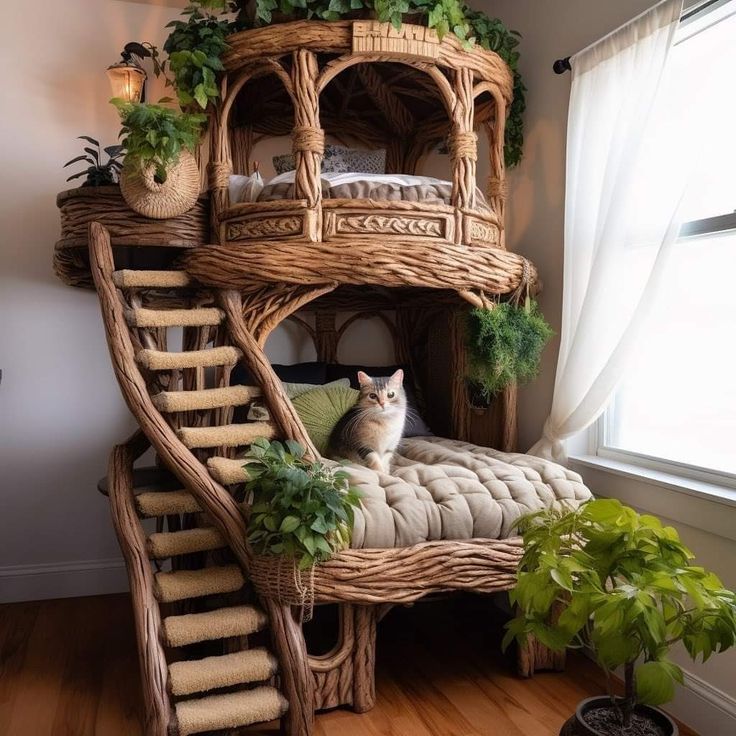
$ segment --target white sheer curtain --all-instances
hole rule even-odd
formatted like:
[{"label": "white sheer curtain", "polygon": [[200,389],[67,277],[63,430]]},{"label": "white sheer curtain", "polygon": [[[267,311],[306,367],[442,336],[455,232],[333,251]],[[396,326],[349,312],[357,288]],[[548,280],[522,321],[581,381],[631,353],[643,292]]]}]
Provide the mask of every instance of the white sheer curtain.
[{"label": "white sheer curtain", "polygon": [[[561,462],[566,460],[563,440],[586,428],[601,414],[617,385],[643,323],[668,250],[677,235],[685,169],[682,152],[668,141],[663,157],[663,138],[657,135],[654,122],[661,123],[655,108],[664,86],[665,71],[682,10],[682,0],[666,0],[572,58],[572,86],[568,121],[562,329],[552,408],[541,438],[529,452]],[[653,183],[661,181],[663,165],[673,167],[665,187]],[[683,108],[694,103],[684,100]]]}]

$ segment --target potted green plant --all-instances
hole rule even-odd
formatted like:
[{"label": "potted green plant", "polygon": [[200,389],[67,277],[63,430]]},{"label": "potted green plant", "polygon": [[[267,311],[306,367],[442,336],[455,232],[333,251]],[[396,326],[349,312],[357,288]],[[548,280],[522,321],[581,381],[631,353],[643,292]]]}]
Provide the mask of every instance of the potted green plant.
[{"label": "potted green plant", "polygon": [[[84,147],[84,153],[75,157],[64,164],[64,168],[77,163],[82,162],[89,164],[86,168],[68,177],[67,182],[86,176],[81,185],[83,187],[94,187],[116,185],[122,165],[120,160],[124,151],[124,146],[120,145],[108,146],[101,150],[99,141],[89,136],[84,135],[77,138],[91,144]],[[108,158],[103,163],[103,149]]]},{"label": "potted green plant", "polygon": [[[570,647],[588,647],[611,683],[613,672],[623,667],[624,696],[605,696],[585,699],[559,733],[564,736],[675,736],[678,732],[675,723],[655,706],[669,702],[683,677],[682,669],[669,658],[671,647],[680,642],[691,657],[706,660],[715,652],[725,651],[736,642],[736,594],[724,588],[716,575],[692,564],[693,555],[681,541],[675,529],[663,525],[656,517],[641,514],[615,500],[600,498],[571,510],[545,510],[524,517],[520,523],[525,548],[516,585],[511,596],[520,614],[507,625],[504,647],[514,640],[524,642],[530,634],[554,651]],[[560,615],[550,618],[550,611],[557,607]]]},{"label": "potted green plant", "polygon": [[483,307],[474,308],[468,313],[466,323],[467,375],[470,400],[474,406],[487,406],[494,395],[512,383],[532,380],[537,374],[543,350],[553,333],[534,300],[528,297],[523,304],[512,301],[491,303],[487,308]]},{"label": "potted green plant", "polygon": [[248,540],[256,555],[285,558],[301,570],[306,570],[349,545],[354,516],[353,509],[359,502],[358,492],[350,486],[347,474],[338,465],[306,460],[303,446],[292,440],[270,442],[260,437],[252,444],[245,458],[245,466],[249,479],[245,485],[248,500],[251,501]]},{"label": "potted green plant", "polygon": [[121,192],[130,207],[141,214],[154,218],[174,217],[185,212],[194,205],[199,194],[199,168],[193,154],[198,144],[202,127],[206,119],[206,115],[187,113],[161,104],[145,103],[131,103],[115,98],[111,101],[118,109],[122,121],[121,138],[126,154],[121,175]]}]

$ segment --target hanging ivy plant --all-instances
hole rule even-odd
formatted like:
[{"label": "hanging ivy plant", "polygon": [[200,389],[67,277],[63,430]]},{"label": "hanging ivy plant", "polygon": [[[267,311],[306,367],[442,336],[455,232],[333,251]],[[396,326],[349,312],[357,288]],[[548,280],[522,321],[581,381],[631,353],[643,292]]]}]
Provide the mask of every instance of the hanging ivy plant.
[{"label": "hanging ivy plant", "polygon": [[[193,0],[181,13],[189,19],[172,21],[166,26],[173,29],[164,44],[163,49],[168,55],[168,67],[173,75],[173,80],[167,79],[167,85],[172,85],[176,90],[179,102],[183,107],[196,105],[203,110],[219,97],[217,77],[224,68],[220,58],[228,47],[226,37],[243,26],[237,17],[233,20],[229,14],[238,11],[237,5],[227,0]],[[166,61],[159,67],[166,73]]]},{"label": "hanging ivy plant", "polygon": [[167,84],[175,87],[181,106],[195,105],[204,110],[219,97],[218,76],[223,70],[221,57],[228,47],[227,36],[244,28],[268,25],[275,21],[277,13],[284,20],[301,19],[315,19],[331,21],[370,15],[399,27],[403,21],[422,22],[435,29],[440,37],[451,31],[469,47],[476,43],[496,53],[507,63],[513,75],[513,101],[508,112],[505,133],[505,162],[508,167],[516,166],[522,158],[523,136],[523,115],[525,108],[525,87],[518,69],[520,33],[508,29],[501,21],[471,8],[460,0],[192,0],[182,13],[188,19],[173,21],[168,25],[172,30],[163,47],[169,58],[160,62],[158,50],[152,49],[156,73],[171,71],[174,79],[167,79]]},{"label": "hanging ivy plant", "polygon": [[466,324],[467,336],[468,378],[475,393],[479,393],[486,402],[494,395],[513,382],[523,383],[532,379],[537,375],[543,349],[554,333],[539,310],[536,301],[528,298],[524,304],[509,302],[494,304],[491,309],[477,308],[469,311]]}]

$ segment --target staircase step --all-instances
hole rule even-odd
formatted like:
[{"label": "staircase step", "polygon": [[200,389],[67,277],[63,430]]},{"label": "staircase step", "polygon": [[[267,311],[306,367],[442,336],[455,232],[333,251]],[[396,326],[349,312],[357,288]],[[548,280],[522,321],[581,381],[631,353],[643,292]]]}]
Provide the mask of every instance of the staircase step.
[{"label": "staircase step", "polygon": [[134,270],[124,269],[113,272],[113,283],[119,288],[170,288],[185,287],[191,284],[191,279],[185,271],[167,271],[145,270]]},{"label": "staircase step", "polygon": [[155,517],[188,513],[196,513],[201,511],[201,507],[192,494],[185,490],[163,492],[146,492],[136,495],[136,505],[140,515],[146,517]]},{"label": "staircase step", "polygon": [[247,482],[248,478],[248,474],[244,467],[244,459],[233,459],[216,456],[208,459],[207,462],[208,469],[212,477],[218,482],[223,485],[230,485]]},{"label": "staircase step", "polygon": [[230,565],[207,567],[196,570],[181,570],[169,572],[158,572],[155,576],[155,592],[157,599],[161,602],[171,602],[210,595],[233,592],[239,590],[244,584],[244,578],[239,565]]},{"label": "staircase step", "polygon": [[136,355],[136,359],[141,365],[149,370],[166,370],[202,367],[230,366],[235,365],[242,355],[240,350],[231,346],[222,346],[207,349],[177,352],[172,352],[147,349],[140,350]]},{"label": "staircase step", "polygon": [[276,658],[264,648],[258,648],[217,656],[213,656],[197,660],[175,662],[169,665],[169,680],[172,693],[177,696],[181,696],[243,684],[266,681],[276,673],[278,666]]},{"label": "staircase step", "polygon": [[246,386],[227,386],[227,387],[198,390],[176,391],[163,391],[153,396],[152,400],[157,409],[162,412],[177,412],[210,409],[233,406],[239,406],[249,403],[255,395],[253,390]]},{"label": "staircase step", "polygon": [[261,722],[266,722],[280,718],[287,711],[288,703],[281,693],[273,687],[264,686],[233,693],[214,695],[179,702],[175,706],[179,732],[183,736],[211,731],[237,728]]},{"label": "staircase step", "polygon": [[220,324],[224,319],[224,312],[218,308],[210,307],[198,307],[200,308],[158,309],[140,308],[126,309],[125,314],[127,323],[132,327],[156,328],[161,327],[184,327],[215,326]]},{"label": "staircase step", "polygon": [[272,440],[275,436],[275,428],[272,422],[251,422],[249,423],[224,425],[209,427],[185,427],[177,430],[177,434],[186,447],[191,449],[217,447],[223,446],[228,447],[236,447],[251,444],[256,438],[263,437]]},{"label": "staircase step", "polygon": [[148,538],[147,542],[149,556],[156,559],[166,558],[189,553],[207,551],[222,548],[226,545],[219,531],[213,527],[203,527],[171,532],[162,532],[152,533]]},{"label": "staircase step", "polygon": [[265,612],[253,605],[242,605],[217,609],[209,612],[170,616],[163,619],[163,631],[167,646],[178,647],[200,642],[249,635],[264,629],[268,622]]}]

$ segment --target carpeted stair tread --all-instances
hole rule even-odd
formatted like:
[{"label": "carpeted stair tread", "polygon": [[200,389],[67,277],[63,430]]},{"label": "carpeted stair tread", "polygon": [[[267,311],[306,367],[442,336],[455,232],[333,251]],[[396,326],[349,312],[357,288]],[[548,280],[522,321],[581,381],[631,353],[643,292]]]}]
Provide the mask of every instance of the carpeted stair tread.
[{"label": "carpeted stair tread", "polygon": [[288,703],[281,693],[273,687],[263,686],[234,693],[212,695],[201,698],[182,701],[174,705],[181,736],[217,730],[232,729],[260,722],[266,722],[280,718],[287,711]]},{"label": "carpeted stair tread", "polygon": [[220,532],[215,527],[201,527],[173,532],[160,532],[152,533],[148,538],[147,543],[149,556],[156,559],[171,557],[178,555],[211,550],[222,548],[226,545]]},{"label": "carpeted stair tread", "polygon": [[240,350],[230,345],[204,349],[179,352],[162,351],[150,349],[142,349],[136,355],[136,359],[141,365],[149,370],[169,370],[202,367],[230,366],[235,365],[242,355]]},{"label": "carpeted stair tread", "polygon": [[169,515],[201,512],[201,507],[192,494],[185,490],[163,492],[144,492],[136,495],[136,505],[140,515],[146,517],[155,517]]},{"label": "carpeted stair tread", "polygon": [[264,648],[257,648],[196,660],[174,662],[169,665],[169,681],[172,693],[177,696],[181,696],[243,684],[261,682],[267,680],[275,674],[278,667],[276,658]]},{"label": "carpeted stair tread", "polygon": [[170,616],[163,619],[162,624],[164,636],[168,647],[178,647],[200,642],[249,635],[261,630],[266,627],[268,620],[264,611],[253,605],[240,605],[222,608],[207,612]]},{"label": "carpeted stair tread", "polygon": [[191,449],[217,447],[236,447],[251,444],[256,438],[263,437],[270,439],[275,438],[275,425],[271,422],[249,422],[251,423],[235,424],[207,427],[184,427],[176,431],[179,437],[186,447]]},{"label": "carpeted stair tread", "polygon": [[113,283],[119,288],[170,288],[185,287],[191,284],[191,277],[184,271],[131,270],[129,269],[124,269],[113,272]]},{"label": "carpeted stair tread", "polygon": [[233,459],[216,456],[207,460],[208,469],[212,477],[218,482],[223,485],[229,485],[246,482],[248,478],[247,472],[244,467],[244,460],[240,459]]},{"label": "carpeted stair tread", "polygon": [[158,572],[155,576],[155,592],[157,599],[161,602],[171,602],[210,595],[233,592],[240,589],[244,583],[242,571],[237,564],[208,567],[196,570],[180,570],[169,572]]},{"label": "carpeted stair tread", "polygon": [[159,411],[168,413],[173,412],[201,410],[244,405],[251,401],[255,393],[251,387],[243,386],[228,386],[226,387],[196,390],[176,391],[163,391],[153,396],[152,401]]},{"label": "carpeted stair tread", "polygon": [[125,315],[128,326],[149,328],[158,327],[183,327],[214,326],[218,325],[224,320],[224,312],[218,308],[212,307],[198,307],[200,308],[156,309],[143,308],[125,309]]}]

